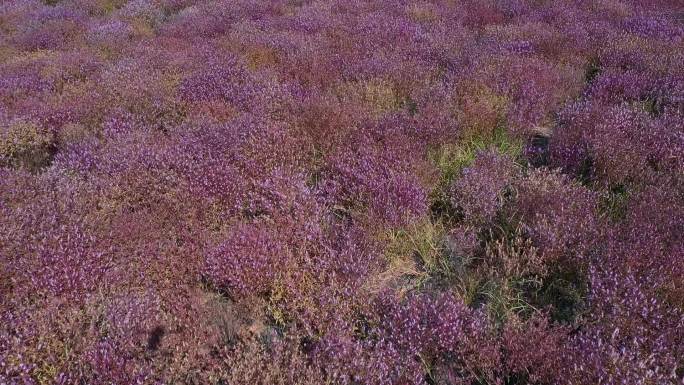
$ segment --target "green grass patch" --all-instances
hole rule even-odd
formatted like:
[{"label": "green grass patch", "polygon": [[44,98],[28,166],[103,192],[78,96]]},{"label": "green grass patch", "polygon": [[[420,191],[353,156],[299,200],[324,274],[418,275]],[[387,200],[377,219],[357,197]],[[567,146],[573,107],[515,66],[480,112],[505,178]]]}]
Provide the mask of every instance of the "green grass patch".
[{"label": "green grass patch", "polygon": [[389,230],[382,235],[387,263],[387,268],[370,282],[370,290],[379,292],[386,288],[392,288],[401,294],[434,286],[447,281],[454,273],[454,266],[448,252],[446,237],[446,229],[442,223],[425,220],[402,228]]}]

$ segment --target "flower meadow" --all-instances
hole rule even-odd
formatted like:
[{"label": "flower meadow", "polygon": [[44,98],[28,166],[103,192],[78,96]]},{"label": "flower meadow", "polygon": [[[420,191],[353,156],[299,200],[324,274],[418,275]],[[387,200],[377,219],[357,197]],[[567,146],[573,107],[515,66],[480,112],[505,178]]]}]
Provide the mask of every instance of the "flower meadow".
[{"label": "flower meadow", "polygon": [[88,384],[214,384],[645,385],[684,384],[684,6],[680,0],[130,0],[7,0],[0,2],[0,385]]}]

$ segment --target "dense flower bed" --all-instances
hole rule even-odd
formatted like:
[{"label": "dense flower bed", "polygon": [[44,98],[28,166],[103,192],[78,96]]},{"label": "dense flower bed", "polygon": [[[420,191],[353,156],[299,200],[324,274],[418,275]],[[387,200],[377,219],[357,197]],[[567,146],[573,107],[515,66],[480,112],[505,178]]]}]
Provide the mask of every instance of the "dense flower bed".
[{"label": "dense flower bed", "polygon": [[0,385],[67,384],[569,384],[681,384],[684,380],[684,8],[679,0],[452,0],[334,1],[294,0],[8,0],[0,2]]}]

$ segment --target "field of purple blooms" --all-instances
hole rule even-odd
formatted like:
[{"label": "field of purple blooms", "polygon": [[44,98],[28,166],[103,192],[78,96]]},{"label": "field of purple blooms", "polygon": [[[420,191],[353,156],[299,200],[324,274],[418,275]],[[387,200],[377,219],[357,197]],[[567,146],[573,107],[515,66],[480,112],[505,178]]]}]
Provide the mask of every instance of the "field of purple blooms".
[{"label": "field of purple blooms", "polygon": [[684,3],[680,0],[1,0],[0,5],[0,385],[93,384],[264,384],[595,385],[600,384],[663,385],[684,383]]}]

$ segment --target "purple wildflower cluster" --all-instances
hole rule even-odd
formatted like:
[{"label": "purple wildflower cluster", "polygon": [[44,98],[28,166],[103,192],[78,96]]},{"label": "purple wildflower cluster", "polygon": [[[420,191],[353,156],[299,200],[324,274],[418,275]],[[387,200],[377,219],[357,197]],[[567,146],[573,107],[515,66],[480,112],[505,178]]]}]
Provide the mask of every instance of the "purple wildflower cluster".
[{"label": "purple wildflower cluster", "polygon": [[236,0],[0,0],[0,385],[87,384],[501,384],[681,384],[684,380],[684,15],[680,0],[537,1],[533,0],[397,1]]}]

